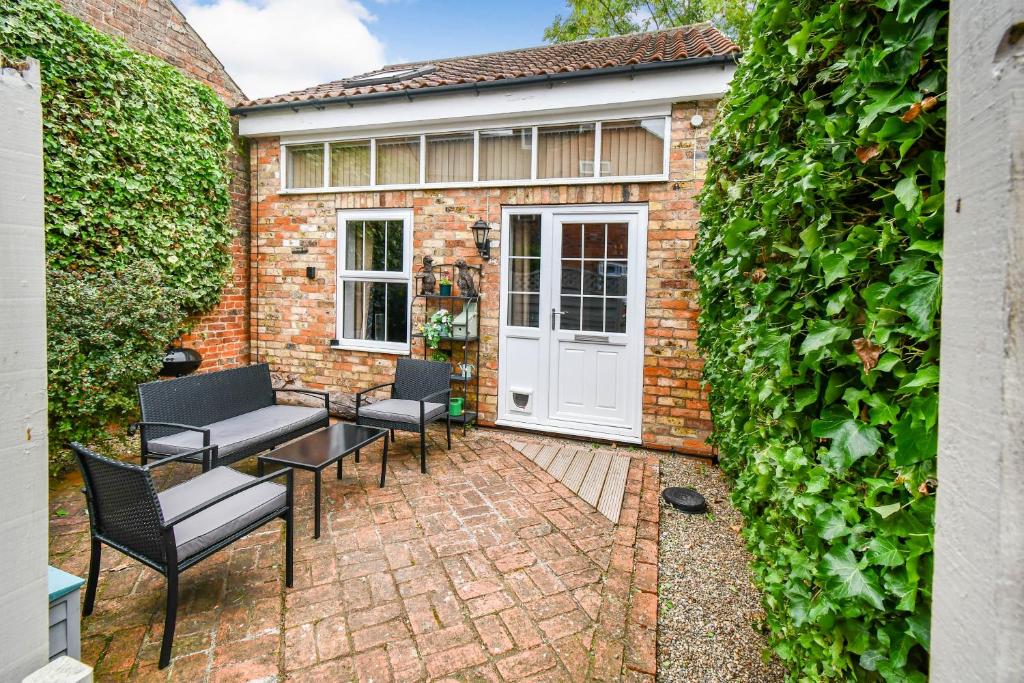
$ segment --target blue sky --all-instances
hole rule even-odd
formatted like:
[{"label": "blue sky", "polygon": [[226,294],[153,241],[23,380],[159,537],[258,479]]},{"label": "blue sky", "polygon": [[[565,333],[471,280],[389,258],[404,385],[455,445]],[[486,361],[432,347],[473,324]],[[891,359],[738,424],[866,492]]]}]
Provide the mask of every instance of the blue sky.
[{"label": "blue sky", "polygon": [[543,43],[543,31],[556,15],[565,12],[563,3],[556,0],[511,0],[507,2],[452,0],[447,2],[424,0],[400,0],[395,2],[371,3],[367,5],[377,17],[375,31],[385,43],[389,60],[401,59],[416,60],[505,50]]},{"label": "blue sky", "polygon": [[186,16],[249,97],[270,96],[353,75],[390,63],[422,60],[502,50],[542,44],[544,29],[556,15],[567,12],[563,0],[510,0],[506,2],[448,0],[176,0]]}]

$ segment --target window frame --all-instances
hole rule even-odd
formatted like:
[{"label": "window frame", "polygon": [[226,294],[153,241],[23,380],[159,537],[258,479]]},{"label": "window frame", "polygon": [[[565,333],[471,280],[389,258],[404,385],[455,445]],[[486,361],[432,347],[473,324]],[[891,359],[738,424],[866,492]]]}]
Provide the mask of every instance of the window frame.
[{"label": "window frame", "polygon": [[[413,209],[342,209],[337,211],[336,264],[336,319],[335,338],[337,342],[331,348],[405,355],[410,354],[412,329],[413,276],[412,272],[413,226]],[[406,342],[394,342],[345,338],[343,334],[345,317],[344,283],[348,281],[405,284],[407,288],[406,316],[407,322]],[[401,220],[403,224],[402,244],[403,248],[402,271],[350,270],[346,261],[346,247],[349,221],[376,221]]]},{"label": "window frame", "polygon": [[[416,128],[373,131],[359,130],[328,137],[320,136],[296,136],[281,139],[279,144],[281,161],[280,194],[299,194],[420,189],[573,185],[620,183],[659,182],[669,181],[672,122],[671,114],[660,108],[656,111],[618,111],[603,115],[592,115],[585,117],[562,116],[521,120],[483,120],[461,125],[422,125]],[[663,119],[664,125],[662,173],[646,175],[601,175],[601,124],[644,119]],[[558,125],[571,125],[576,124],[594,124],[594,176],[558,178],[538,178],[538,129]],[[502,128],[524,128],[531,131],[532,139],[530,177],[522,179],[480,181],[480,132]],[[473,136],[472,180],[426,183],[426,136],[447,133],[465,133]],[[418,182],[397,184],[378,184],[376,177],[376,152],[377,140],[389,138],[418,136],[420,141],[419,155],[420,167]],[[370,185],[360,186],[328,186],[331,176],[329,144],[354,140],[370,140]],[[287,168],[288,147],[319,143],[324,144],[324,185],[320,187],[288,187]]]}]

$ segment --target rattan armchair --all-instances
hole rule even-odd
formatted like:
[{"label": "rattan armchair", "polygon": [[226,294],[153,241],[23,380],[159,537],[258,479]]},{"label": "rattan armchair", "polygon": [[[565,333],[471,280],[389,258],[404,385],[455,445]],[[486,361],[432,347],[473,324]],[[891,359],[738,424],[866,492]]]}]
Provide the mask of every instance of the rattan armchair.
[{"label": "rattan armchair", "polygon": [[[426,473],[426,427],[432,423],[444,419],[446,427],[447,449],[451,449],[451,424],[449,410],[451,365],[446,362],[401,358],[397,362],[395,381],[378,385],[357,393],[355,407],[357,424],[382,428],[390,430],[392,443],[395,438],[395,430],[418,432],[420,436],[421,473]],[[390,398],[365,405],[363,396],[386,387],[392,388]],[[382,487],[384,477],[382,472]]]},{"label": "rattan armchair", "polygon": [[[108,459],[76,443],[71,446],[83,476],[90,521],[91,541],[90,565],[83,609],[84,616],[90,615],[94,607],[103,543],[135,559],[165,576],[167,581],[167,601],[159,668],[165,668],[169,662],[176,622],[179,577],[180,573],[274,519],[283,519],[286,527],[286,585],[291,588],[293,580],[293,473],[289,467],[258,479],[227,467],[208,468],[216,460],[216,445],[169,456],[145,466]],[[150,471],[165,463],[200,457],[204,464],[204,474],[157,493]],[[286,478],[283,486],[270,481],[280,477]]]}]

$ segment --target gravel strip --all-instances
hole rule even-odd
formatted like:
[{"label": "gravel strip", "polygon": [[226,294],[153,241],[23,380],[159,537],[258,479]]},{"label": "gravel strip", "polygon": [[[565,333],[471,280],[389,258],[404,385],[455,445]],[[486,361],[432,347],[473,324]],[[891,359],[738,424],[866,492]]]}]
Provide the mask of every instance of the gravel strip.
[{"label": "gravel strip", "polygon": [[752,585],[748,565],[750,557],[739,534],[743,517],[730,505],[728,481],[718,468],[684,456],[662,454],[660,458],[661,487],[682,486],[694,488],[706,498],[709,513],[701,515],[690,515],[676,510],[662,500],[659,553],[658,681],[669,683],[696,682],[749,682],[766,683],[784,680],[784,669],[774,656],[766,663],[767,644],[759,629],[763,616],[760,592]]}]

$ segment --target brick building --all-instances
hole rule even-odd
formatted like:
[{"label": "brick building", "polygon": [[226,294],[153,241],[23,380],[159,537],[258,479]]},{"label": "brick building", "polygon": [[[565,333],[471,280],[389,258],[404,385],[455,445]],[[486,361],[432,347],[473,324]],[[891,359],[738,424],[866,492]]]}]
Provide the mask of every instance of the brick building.
[{"label": "brick building", "polygon": [[[157,57],[174,66],[190,77],[210,87],[230,108],[246,96],[205,43],[188,23],[172,0],[59,0],[66,11],[103,32],[123,39],[134,49]],[[213,370],[247,364],[249,360],[249,223],[250,211],[249,158],[245,141],[238,136],[232,158],[234,173],[231,186],[232,202],[231,222],[237,233],[231,248],[233,267],[231,279],[223,291],[220,303],[215,309],[200,318],[189,336],[181,340],[183,344],[197,348],[204,356],[203,370]]]},{"label": "brick building", "polygon": [[[397,66],[285,95],[246,102],[236,108],[241,133],[251,142],[253,284],[251,341],[254,360],[268,363],[286,381],[332,390],[342,406],[353,391],[389,380],[400,355],[431,356],[420,334],[422,321],[438,308],[466,313],[468,328],[472,381],[453,378],[454,395],[466,391],[471,421],[695,452],[708,452],[704,440],[712,427],[700,383],[701,362],[696,349],[696,287],[690,269],[709,128],[733,72],[737,47],[709,25],[698,25],[665,31]],[[457,275],[451,267],[459,258],[480,269],[480,299],[441,299],[424,276],[423,257],[433,258],[433,276]],[[440,349],[453,348],[453,375],[460,375],[462,341],[441,342]],[[491,228],[483,250],[474,237],[473,224]]]}]

